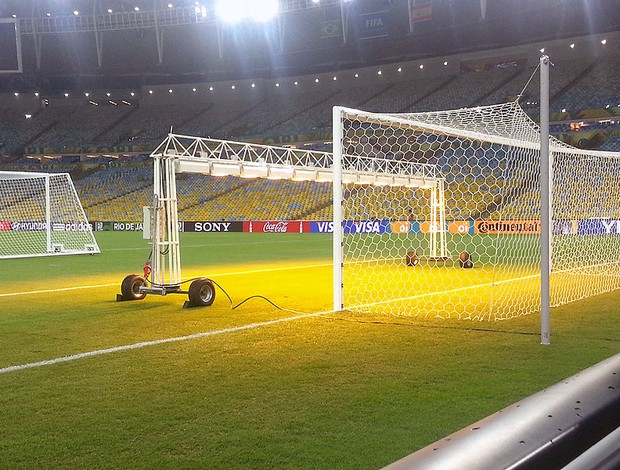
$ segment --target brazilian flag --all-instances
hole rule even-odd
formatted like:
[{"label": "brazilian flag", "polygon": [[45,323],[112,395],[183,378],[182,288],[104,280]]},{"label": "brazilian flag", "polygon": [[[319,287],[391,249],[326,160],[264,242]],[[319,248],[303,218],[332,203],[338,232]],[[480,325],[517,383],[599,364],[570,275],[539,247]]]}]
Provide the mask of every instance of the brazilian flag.
[{"label": "brazilian flag", "polygon": [[320,35],[321,39],[343,36],[342,35],[341,21],[338,19],[334,19],[336,20],[332,20],[322,21],[321,26]]}]

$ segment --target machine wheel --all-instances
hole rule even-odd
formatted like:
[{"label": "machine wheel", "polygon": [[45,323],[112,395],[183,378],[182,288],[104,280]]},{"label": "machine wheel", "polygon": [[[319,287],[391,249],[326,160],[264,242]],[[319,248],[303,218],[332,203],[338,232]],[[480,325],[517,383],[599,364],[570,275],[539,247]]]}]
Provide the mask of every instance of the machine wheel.
[{"label": "machine wheel", "polygon": [[215,289],[213,283],[209,279],[201,278],[193,281],[190,285],[188,294],[189,298],[189,302],[191,306],[208,306],[212,305],[215,299]]},{"label": "machine wheel", "polygon": [[146,285],[146,280],[141,276],[136,274],[132,274],[125,277],[122,282],[121,287],[121,291],[123,300],[141,300],[146,297],[146,293],[140,293],[139,288]]}]

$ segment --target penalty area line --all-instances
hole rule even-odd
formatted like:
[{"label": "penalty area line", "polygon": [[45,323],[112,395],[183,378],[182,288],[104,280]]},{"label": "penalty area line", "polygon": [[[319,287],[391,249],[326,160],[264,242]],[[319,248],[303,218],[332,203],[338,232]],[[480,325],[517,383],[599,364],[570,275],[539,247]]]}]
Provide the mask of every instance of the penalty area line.
[{"label": "penalty area line", "polygon": [[159,345],[186,341],[214,336],[224,334],[231,333],[298,320],[315,317],[332,313],[334,311],[325,311],[323,312],[309,313],[262,322],[210,331],[181,336],[141,342],[69,355],[47,360],[0,368],[0,375],[23,370],[53,365],[91,357],[144,348]]}]

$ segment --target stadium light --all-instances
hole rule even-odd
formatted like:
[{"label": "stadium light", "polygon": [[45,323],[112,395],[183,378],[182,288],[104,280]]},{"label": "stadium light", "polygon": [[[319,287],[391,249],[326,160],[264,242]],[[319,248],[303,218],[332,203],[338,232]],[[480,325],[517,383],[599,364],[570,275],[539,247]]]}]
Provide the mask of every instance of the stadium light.
[{"label": "stadium light", "polygon": [[285,179],[292,179],[295,175],[295,171],[293,167],[271,167],[268,174],[267,178],[272,180]]},{"label": "stadium light", "polygon": [[270,20],[278,14],[279,10],[279,4],[278,0],[219,0],[215,6],[215,10],[219,19],[227,23],[238,23],[239,21],[247,19],[259,22],[264,22]]}]

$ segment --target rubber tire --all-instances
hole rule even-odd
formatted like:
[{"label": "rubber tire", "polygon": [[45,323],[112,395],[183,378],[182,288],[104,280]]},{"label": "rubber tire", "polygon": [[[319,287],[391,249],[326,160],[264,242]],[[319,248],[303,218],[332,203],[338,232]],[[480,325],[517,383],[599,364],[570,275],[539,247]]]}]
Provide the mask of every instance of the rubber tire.
[{"label": "rubber tire", "polygon": [[209,280],[205,278],[201,278],[193,281],[190,285],[188,293],[190,305],[193,306],[208,306],[212,305],[215,299],[216,292],[213,283]]},{"label": "rubber tire", "polygon": [[474,267],[473,262],[469,259],[465,261],[459,259],[459,263],[460,267],[466,269],[470,269]]},{"label": "rubber tire", "polygon": [[124,300],[141,300],[145,298],[147,294],[145,293],[141,293],[138,291],[139,287],[146,285],[146,281],[144,277],[136,274],[132,274],[125,277],[122,282],[121,287],[121,293]]}]

